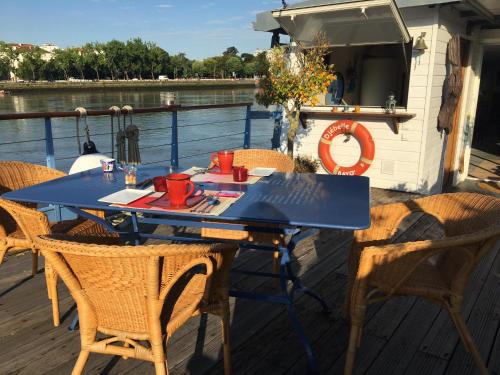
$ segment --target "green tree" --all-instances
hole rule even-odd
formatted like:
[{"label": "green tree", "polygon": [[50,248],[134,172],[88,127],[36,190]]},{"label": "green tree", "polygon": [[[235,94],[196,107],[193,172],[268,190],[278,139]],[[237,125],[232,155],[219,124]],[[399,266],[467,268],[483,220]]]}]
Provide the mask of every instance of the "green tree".
[{"label": "green tree", "polygon": [[232,46],[233,47],[228,47],[224,53],[223,51],[223,56],[237,56],[239,52],[236,47]]},{"label": "green tree", "polygon": [[152,79],[154,80],[156,76],[166,71],[168,66],[170,57],[167,52],[152,42],[148,42],[146,45],[146,50],[145,63],[147,66]]},{"label": "green tree", "polygon": [[102,68],[106,65],[106,62],[104,48],[102,44],[97,42],[95,43],[88,43],[83,46],[82,51],[83,57],[85,64],[93,69],[95,73],[96,78],[99,82],[100,78],[100,72]]},{"label": "green tree", "polygon": [[6,56],[7,46],[3,41],[0,41],[0,80],[8,80],[10,77],[10,63],[8,57]]},{"label": "green tree", "polygon": [[255,66],[256,70],[255,73],[260,76],[264,76],[268,72],[269,68],[269,64],[266,56],[266,52],[262,52],[257,55],[253,61],[254,61],[256,65]]},{"label": "green tree", "polygon": [[[226,65],[227,57],[225,56],[216,56],[215,58],[214,56],[215,62],[215,70],[217,74],[219,74],[222,79],[226,78],[225,77],[226,71]],[[216,75],[214,75],[214,78],[216,78]]]},{"label": "green tree", "polygon": [[269,67],[266,77],[260,81],[260,91],[256,96],[257,102],[266,106],[273,104],[278,104],[283,106],[287,118],[290,123],[287,136],[287,147],[289,156],[293,157],[294,143],[299,125],[301,107],[305,105],[316,105],[318,101],[317,94],[326,93],[327,88],[334,77],[331,73],[331,66],[327,66],[323,60],[328,50],[328,45],[323,35],[318,35],[312,48],[305,48],[299,43],[291,49],[286,49],[282,47],[276,47],[271,50],[268,56],[269,62]]},{"label": "green tree", "polygon": [[58,49],[54,51],[53,60],[56,68],[63,72],[64,79],[67,80],[69,77],[70,71],[73,65],[73,52],[69,49]]},{"label": "green tree", "polygon": [[40,77],[42,69],[44,62],[41,57],[41,48],[33,46],[29,50],[25,51],[20,54],[20,61],[18,69],[19,74],[22,78],[32,80],[36,80]]},{"label": "green tree", "polygon": [[243,65],[241,60],[240,57],[236,56],[229,56],[226,61],[225,64],[225,70],[228,74],[229,75],[233,76],[237,76],[241,74],[243,70]]},{"label": "green tree", "polygon": [[256,57],[252,54],[246,53],[242,53],[241,56],[242,61],[246,64],[247,63],[252,62],[255,58]]},{"label": "green tree", "polygon": [[0,80],[8,80],[10,77],[10,66],[7,58],[3,57],[0,57]]},{"label": "green tree", "polygon": [[243,70],[243,71],[246,77],[252,77],[256,74],[257,70],[257,66],[256,62],[252,61],[246,63],[244,63]]},{"label": "green tree", "polygon": [[63,74],[59,68],[57,66],[54,57],[50,60],[45,62],[41,70],[41,77],[49,81],[64,78]]},{"label": "green tree", "polygon": [[130,69],[134,75],[140,79],[142,79],[143,72],[147,69],[146,65],[146,61],[148,52],[148,46],[143,42],[141,38],[136,38],[129,40],[126,44],[126,53],[130,61]]},{"label": "green tree", "polygon": [[103,48],[105,57],[106,65],[110,73],[113,80],[119,78],[120,73],[122,73],[124,68],[128,66],[128,62],[124,61],[126,57],[125,50],[125,44],[122,42],[115,39],[106,43]]},{"label": "green tree", "polygon": [[216,78],[217,66],[217,60],[215,57],[211,57],[204,60],[203,61],[204,67],[206,72],[206,76],[209,77]]},{"label": "green tree", "polygon": [[18,60],[19,56],[19,52],[11,46],[1,41],[0,46],[0,54],[4,56],[9,66],[10,73],[14,74],[14,77],[17,76],[17,72],[16,63]]},{"label": "green tree", "polygon": [[197,60],[192,62],[192,71],[194,75],[200,78],[202,77],[206,77],[207,75],[207,70],[205,64],[206,63],[202,60]]},{"label": "green tree", "polygon": [[173,74],[174,79],[178,77],[186,77],[189,75],[189,71],[191,66],[191,61],[187,58],[185,53],[180,53],[171,57],[170,64]]},{"label": "green tree", "polygon": [[70,58],[72,65],[72,67],[79,73],[81,80],[85,79],[84,71],[86,66],[86,61],[83,50],[84,49],[76,47],[74,48],[69,48],[68,51],[71,57]]}]

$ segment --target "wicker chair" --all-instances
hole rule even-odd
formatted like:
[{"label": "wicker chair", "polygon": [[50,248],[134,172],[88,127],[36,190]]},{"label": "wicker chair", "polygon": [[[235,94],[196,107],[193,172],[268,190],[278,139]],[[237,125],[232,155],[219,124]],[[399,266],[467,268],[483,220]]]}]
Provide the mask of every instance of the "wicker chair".
[{"label": "wicker chair", "polygon": [[[235,150],[233,164],[237,166],[243,166],[249,169],[260,167],[275,168],[277,172],[286,173],[290,173],[294,171],[294,163],[292,159],[285,154],[273,150],[259,149],[244,149],[242,150]],[[217,229],[209,228],[202,228],[201,235],[205,237],[247,241],[272,244],[277,247],[283,240],[282,236],[277,234],[232,230]],[[275,250],[274,255],[273,270],[276,274],[279,270],[279,253]],[[259,226],[259,224],[252,223],[252,226]]]},{"label": "wicker chair", "polygon": [[[7,251],[15,251],[32,250],[32,274],[36,275],[38,267],[38,252],[33,246],[33,241],[36,236],[54,233],[77,235],[82,239],[88,237],[89,241],[107,244],[119,244],[119,238],[117,234],[109,232],[99,224],[89,220],[76,219],[49,224],[45,215],[35,209],[35,205],[15,203],[4,199],[0,199],[0,265]],[[37,165],[21,162],[14,161],[10,162],[0,162],[0,194],[13,190],[65,176],[65,173]],[[57,288],[57,275],[51,267],[49,262],[45,262],[45,275],[47,286],[48,296],[52,303],[54,325],[58,326],[60,322]],[[99,211],[88,211],[100,217],[104,217],[103,213]]]},{"label": "wicker chair", "polygon": [[[224,354],[225,375],[230,373],[228,273],[237,248],[233,245],[176,245],[122,246],[87,245],[67,241],[61,236],[39,237],[34,244],[50,262],[68,287],[77,304],[80,321],[81,351],[72,373],[81,374],[90,352],[116,355],[154,362],[156,374],[168,374],[163,340],[166,340],[191,317],[203,313],[212,313],[221,317]],[[95,336],[98,332],[108,337],[97,341]],[[140,345],[139,341],[149,341],[149,346]]]},{"label": "wicker chair", "polygon": [[[470,274],[481,258],[497,245],[500,238],[500,199],[473,193],[453,193],[431,196],[402,203],[389,204],[373,208],[371,212],[372,225],[369,229],[355,232],[349,263],[350,286],[348,292],[348,303],[351,322],[351,331],[345,370],[345,374],[352,374],[356,349],[360,343],[365,312],[367,305],[397,295],[410,295],[424,298],[445,308],[450,315],[466,348],[483,374],[489,373],[460,314],[460,309],[466,284]],[[402,243],[390,243],[391,238],[404,218],[414,212],[420,212],[434,216],[442,225],[445,237],[437,240],[424,240]]]},{"label": "wicker chair", "polygon": [[259,149],[243,149],[241,150],[235,150],[233,164],[237,166],[244,166],[249,169],[252,169],[257,167],[276,168],[277,172],[290,173],[294,171],[294,163],[292,159],[285,154],[273,150]]},{"label": "wicker chair", "polygon": [[[17,161],[0,161],[0,195],[10,191],[23,188],[65,176],[64,172],[38,165]],[[9,240],[10,248],[0,247],[0,265],[7,250],[15,252],[16,251],[30,250],[31,248],[23,233],[13,218],[0,208],[0,238],[4,238],[4,243],[7,243],[7,236]],[[32,274],[35,275],[38,270],[38,254],[32,251]],[[34,208],[35,205],[26,204],[26,206]]]}]

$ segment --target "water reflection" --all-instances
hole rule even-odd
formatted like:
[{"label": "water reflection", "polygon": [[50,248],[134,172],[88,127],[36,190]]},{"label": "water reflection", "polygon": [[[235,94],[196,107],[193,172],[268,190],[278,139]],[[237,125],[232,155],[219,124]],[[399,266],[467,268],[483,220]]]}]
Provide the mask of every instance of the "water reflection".
[{"label": "water reflection", "polygon": [[[179,113],[179,154],[181,163],[185,165],[207,165],[208,156],[203,154],[210,151],[224,148],[241,147],[243,142],[245,107],[214,110],[207,110]],[[136,91],[118,91],[114,90],[76,93],[52,93],[17,95],[0,97],[0,113],[48,111],[69,111],[81,106],[87,109],[103,109],[115,105],[122,107],[127,104],[136,107],[160,106],[165,103],[167,91],[150,90]],[[25,120],[1,121],[0,152],[0,160],[23,160],[36,163],[45,163],[44,124],[43,119]],[[133,116],[133,121],[141,130],[140,141],[143,163],[169,163],[165,160],[170,158],[170,134],[171,113],[153,113]],[[254,97],[254,89],[186,90],[175,92],[177,103],[185,106],[201,104],[219,104],[241,102],[252,102]],[[52,119],[57,168],[67,171],[78,152],[75,119],[69,118]],[[110,116],[89,118],[88,123],[99,152],[111,154],[111,125]],[[267,120],[252,120],[252,147],[269,148],[273,125]],[[206,141],[194,141],[205,137],[213,137]],[[37,142],[25,142],[28,140],[37,140]],[[116,120],[114,126],[116,132]]]}]

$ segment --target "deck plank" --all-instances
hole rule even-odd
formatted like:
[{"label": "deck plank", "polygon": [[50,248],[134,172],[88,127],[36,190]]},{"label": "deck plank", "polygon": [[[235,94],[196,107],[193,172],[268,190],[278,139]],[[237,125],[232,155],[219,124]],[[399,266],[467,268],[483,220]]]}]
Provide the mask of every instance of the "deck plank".
[{"label": "deck plank", "polygon": [[[500,254],[496,254],[496,259],[485,283],[466,323],[480,353],[483,360],[487,363],[488,358],[499,328],[500,316],[500,280],[495,274],[500,271]],[[446,373],[449,374],[455,374],[459,371],[463,374],[472,374],[477,372],[471,356],[467,353],[461,341],[450,360]],[[493,368],[491,370],[498,370]]]}]

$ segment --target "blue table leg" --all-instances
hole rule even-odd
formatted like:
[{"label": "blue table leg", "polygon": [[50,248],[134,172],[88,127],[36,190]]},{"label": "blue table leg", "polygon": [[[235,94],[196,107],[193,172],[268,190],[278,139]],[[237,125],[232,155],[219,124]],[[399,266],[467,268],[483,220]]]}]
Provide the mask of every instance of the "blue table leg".
[{"label": "blue table leg", "polygon": [[79,316],[77,311],[69,327],[67,328],[71,331],[74,331],[78,329],[79,323]]},{"label": "blue table leg", "polygon": [[[298,241],[293,239],[294,235],[289,243],[287,247],[282,246],[278,247],[281,254],[280,273],[280,286],[282,294],[288,300],[287,307],[288,314],[294,328],[301,341],[308,359],[309,373],[318,373],[318,365],[309,340],[295,311],[294,304],[295,291],[300,291],[310,296],[318,301],[322,305],[324,312],[329,312],[330,309],[327,303],[316,293],[302,285],[299,277],[297,277],[293,271],[291,264],[291,255]],[[293,285],[291,290],[288,292],[288,281],[291,281]]]},{"label": "blue table leg", "polygon": [[132,212],[131,216],[133,229],[134,237],[134,242],[135,246],[138,246],[140,243],[140,235],[138,222],[137,215],[135,212]]},{"label": "blue table leg", "polygon": [[[293,284],[292,293],[291,292],[292,298],[296,290],[301,292],[305,294],[318,301],[321,305],[324,313],[330,314],[331,308],[321,296],[310,288],[304,286],[299,278],[294,275],[290,261],[286,265],[288,276],[291,280]],[[292,300],[293,303],[293,297]]]}]

